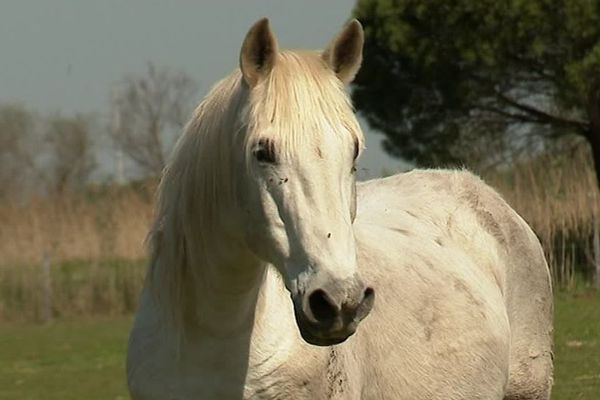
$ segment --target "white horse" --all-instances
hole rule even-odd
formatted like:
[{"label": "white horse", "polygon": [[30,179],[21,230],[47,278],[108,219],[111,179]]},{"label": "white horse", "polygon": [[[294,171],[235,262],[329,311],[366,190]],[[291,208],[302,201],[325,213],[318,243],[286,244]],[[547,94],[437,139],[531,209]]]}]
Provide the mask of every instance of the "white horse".
[{"label": "white horse", "polygon": [[130,392],[134,399],[486,399],[549,399],[552,382],[552,294],[548,270],[539,242],[527,224],[490,188],[466,171],[417,171],[355,185],[354,164],[365,142],[343,86],[355,76],[362,58],[363,32],[357,20],[349,23],[324,52],[280,51],[267,19],[253,25],[242,44],[239,69],[216,85],[200,105],[177,146],[161,184],[155,225],[151,237],[151,266],[130,340],[127,369]]}]

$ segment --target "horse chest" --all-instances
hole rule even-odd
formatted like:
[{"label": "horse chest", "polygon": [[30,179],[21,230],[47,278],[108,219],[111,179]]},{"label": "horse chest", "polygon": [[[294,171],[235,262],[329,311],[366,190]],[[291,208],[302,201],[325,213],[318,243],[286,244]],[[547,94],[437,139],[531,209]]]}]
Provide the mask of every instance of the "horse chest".
[{"label": "horse chest", "polygon": [[321,386],[318,371],[323,369],[314,363],[318,360],[307,358],[300,362],[289,357],[289,350],[257,352],[248,348],[246,343],[230,342],[207,342],[188,350],[178,366],[163,371],[163,378],[169,375],[169,393],[179,393],[172,398],[181,399],[249,399],[260,400],[297,399],[327,399],[318,393]]},{"label": "horse chest", "polygon": [[304,357],[292,358],[277,366],[266,366],[262,364],[255,365],[253,369],[249,371],[244,398],[251,399],[310,399],[321,400],[352,399],[356,398],[356,388],[351,384],[341,358],[333,348],[327,350],[318,357]]}]

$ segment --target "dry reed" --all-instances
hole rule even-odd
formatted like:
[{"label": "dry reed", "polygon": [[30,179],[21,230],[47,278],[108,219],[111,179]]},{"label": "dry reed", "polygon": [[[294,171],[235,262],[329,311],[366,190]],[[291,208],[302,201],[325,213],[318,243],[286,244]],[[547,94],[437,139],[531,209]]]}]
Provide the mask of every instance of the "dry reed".
[{"label": "dry reed", "polygon": [[[153,190],[113,189],[52,197],[41,199],[33,199],[27,204],[0,203],[0,320],[44,320],[49,316],[74,317],[130,313],[135,309],[139,292],[143,284],[145,251],[143,243],[151,222],[153,207]],[[592,277],[595,258],[592,240],[598,228],[600,201],[590,154],[586,148],[579,148],[570,157],[544,156],[534,160],[516,165],[501,173],[488,174],[485,179],[500,191],[511,205],[528,221],[542,242],[556,286],[569,287],[575,285],[577,276]]]},{"label": "dry reed", "polygon": [[554,155],[545,155],[533,160],[513,166],[507,172],[486,175],[486,180],[500,191],[506,199],[532,227],[542,243],[552,274],[555,285],[563,287],[573,287],[577,282],[578,276],[588,280],[593,277],[595,260],[600,255],[594,254],[593,237],[599,228],[598,223],[600,200],[591,154],[587,146],[579,146],[570,154],[558,156]]},{"label": "dry reed", "polygon": [[100,195],[65,195],[42,199],[32,199],[27,205],[7,204],[0,205],[0,266],[39,263],[44,256],[49,254],[54,260],[91,260],[118,259],[135,260],[145,256],[143,243],[149,227],[152,213],[152,205],[148,195],[129,190],[121,193],[111,193]]},{"label": "dry reed", "polygon": [[144,240],[150,225],[152,214],[152,196],[147,191],[121,190],[114,189],[98,193],[93,191],[78,194],[54,196],[43,199],[32,199],[26,204],[3,203],[0,207],[0,308],[0,320],[42,320],[57,316],[66,317],[119,314],[133,312],[144,278]]}]

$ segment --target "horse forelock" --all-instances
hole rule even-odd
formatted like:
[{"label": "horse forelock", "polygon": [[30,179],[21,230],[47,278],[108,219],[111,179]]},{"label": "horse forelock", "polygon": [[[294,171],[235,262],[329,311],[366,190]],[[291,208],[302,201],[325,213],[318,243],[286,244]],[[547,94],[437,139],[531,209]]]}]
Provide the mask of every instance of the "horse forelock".
[{"label": "horse forelock", "polygon": [[343,84],[323,61],[318,52],[298,51],[284,51],[279,54],[274,68],[264,81],[255,87],[250,95],[247,119],[248,128],[245,137],[247,157],[252,145],[260,138],[264,137],[277,141],[279,151],[289,155],[294,154],[300,156],[305,143],[318,143],[320,135],[327,133],[343,136],[350,142],[357,141],[362,149],[364,143],[364,139]]}]

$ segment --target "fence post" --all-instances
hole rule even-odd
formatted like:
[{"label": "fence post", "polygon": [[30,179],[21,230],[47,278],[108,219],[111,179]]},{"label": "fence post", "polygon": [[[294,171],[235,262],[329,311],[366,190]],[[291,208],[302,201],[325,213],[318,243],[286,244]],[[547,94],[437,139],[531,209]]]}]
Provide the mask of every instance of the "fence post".
[{"label": "fence post", "polygon": [[594,211],[593,222],[594,226],[593,227],[594,231],[593,236],[593,254],[595,267],[594,276],[594,282],[596,287],[600,289],[600,226],[598,218],[598,213]]},{"label": "fence post", "polygon": [[53,317],[53,311],[52,299],[53,295],[52,291],[51,270],[51,266],[52,262],[51,257],[49,251],[45,251],[43,255],[42,264],[42,271],[41,278],[42,276],[41,305],[41,320],[44,322],[50,322]]}]

